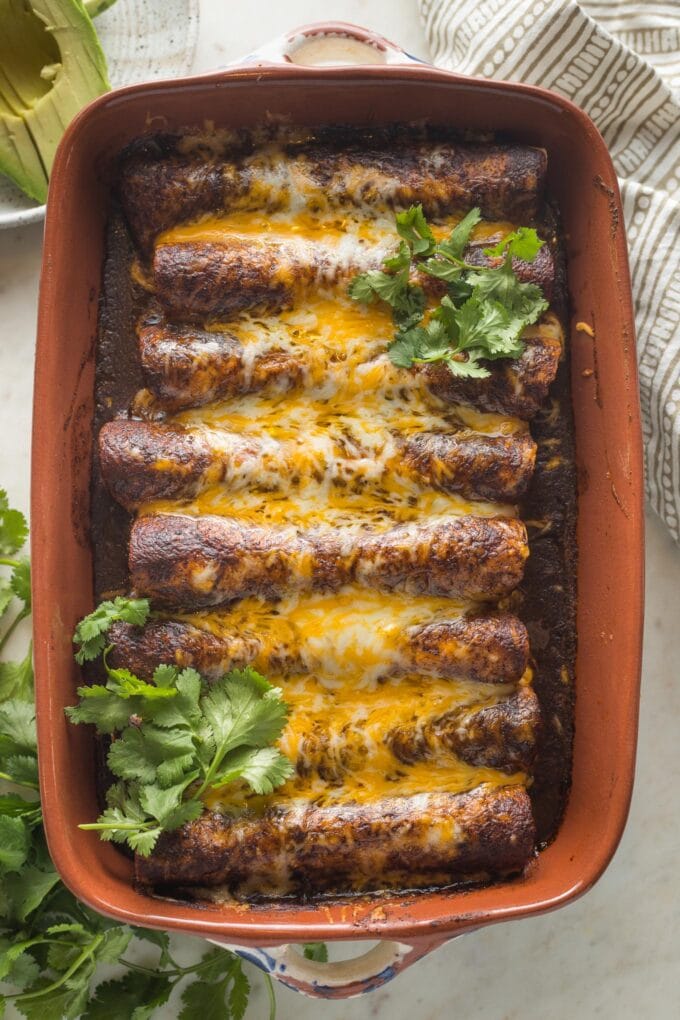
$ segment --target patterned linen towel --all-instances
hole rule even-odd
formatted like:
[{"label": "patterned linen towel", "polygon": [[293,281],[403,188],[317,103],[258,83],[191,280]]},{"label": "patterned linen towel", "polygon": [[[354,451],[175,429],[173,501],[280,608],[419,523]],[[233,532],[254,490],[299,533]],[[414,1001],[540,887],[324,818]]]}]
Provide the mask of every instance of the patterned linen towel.
[{"label": "patterned linen towel", "polygon": [[680,7],[677,0],[659,4],[648,0],[589,0],[580,4],[569,0],[418,0],[434,64],[468,74],[537,84],[566,96],[590,115],[609,147],[620,182],[628,236],[636,319],[648,499],[680,543]]}]

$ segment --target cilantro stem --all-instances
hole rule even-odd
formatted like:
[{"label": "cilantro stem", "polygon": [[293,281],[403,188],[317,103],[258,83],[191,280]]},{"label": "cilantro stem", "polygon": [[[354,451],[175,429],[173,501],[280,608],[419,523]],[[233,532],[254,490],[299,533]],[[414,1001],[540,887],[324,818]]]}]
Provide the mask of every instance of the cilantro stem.
[{"label": "cilantro stem", "polygon": [[36,791],[39,791],[39,785],[25,780],[17,780],[7,773],[0,771],[0,779],[22,787]]},{"label": "cilantro stem", "polygon": [[426,364],[433,363],[444,360],[449,360],[451,356],[451,350],[444,353],[436,353],[432,355],[427,355],[420,357],[415,357],[411,360],[413,364]]},{"label": "cilantro stem", "polygon": [[76,959],[73,963],[55,982],[36,991],[12,996],[7,996],[7,998],[13,998],[17,1004],[42,997],[60,988],[82,965],[86,960],[96,953],[96,951],[104,939],[104,935],[97,935]]},{"label": "cilantro stem", "polygon": [[265,985],[267,989],[269,1002],[269,1020],[276,1020],[276,999],[272,980],[269,974],[264,973],[263,976],[265,980]]},{"label": "cilantro stem", "polygon": [[[160,972],[165,976],[171,978],[175,976],[181,978],[189,974],[198,973],[203,969],[212,965],[215,962],[209,958],[199,960],[196,964],[189,965],[185,967],[179,965],[169,957],[175,967],[168,969],[164,969]],[[150,968],[139,964],[135,964],[125,959],[120,959],[120,964],[133,970],[150,975],[156,976],[159,972],[158,968]]]},{"label": "cilantro stem", "polygon": [[6,557],[0,557],[0,565],[3,565],[15,568],[19,567],[21,565],[21,561]]},{"label": "cilantro stem", "polygon": [[168,970],[159,971],[158,968],[152,968],[130,962],[126,959],[122,958],[119,962],[121,966],[123,966],[131,970],[148,975],[155,976],[161,973],[165,976],[171,977],[173,975],[179,973],[179,968]]},{"label": "cilantro stem", "polygon": [[12,634],[20,622],[28,616],[30,612],[26,607],[23,607],[9,627],[0,640],[0,653]]},{"label": "cilantro stem", "polygon": [[108,830],[115,829],[135,831],[146,831],[157,826],[155,822],[132,822],[128,823],[115,821],[111,823],[99,823],[101,822],[79,824],[78,828],[84,830]]}]

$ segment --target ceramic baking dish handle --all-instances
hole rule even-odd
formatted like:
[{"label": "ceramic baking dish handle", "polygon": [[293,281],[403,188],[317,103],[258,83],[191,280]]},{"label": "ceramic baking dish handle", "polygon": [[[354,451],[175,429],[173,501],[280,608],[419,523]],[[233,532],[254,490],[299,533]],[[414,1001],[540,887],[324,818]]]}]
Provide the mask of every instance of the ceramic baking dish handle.
[{"label": "ceramic baking dish handle", "polygon": [[423,64],[422,60],[407,53],[403,49],[377,33],[348,23],[328,21],[302,26],[263,45],[238,63],[271,65],[292,63],[307,66],[384,65]]},{"label": "ceramic baking dish handle", "polygon": [[358,957],[348,960],[323,963],[307,959],[292,945],[257,948],[238,946],[210,937],[210,942],[232,951],[289,988],[311,997],[329,999],[354,997],[378,988],[429,953],[443,945],[448,939],[420,939],[408,944],[391,941],[382,941]]}]

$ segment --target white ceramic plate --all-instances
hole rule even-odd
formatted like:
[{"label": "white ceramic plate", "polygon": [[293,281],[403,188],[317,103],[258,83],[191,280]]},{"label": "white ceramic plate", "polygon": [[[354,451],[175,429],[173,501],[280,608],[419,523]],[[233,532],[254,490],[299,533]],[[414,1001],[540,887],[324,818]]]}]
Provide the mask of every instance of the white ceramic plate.
[{"label": "white ceramic plate", "polygon": [[[94,21],[107,59],[112,88],[145,80],[178,77],[188,73],[192,67],[198,31],[199,15],[199,0],[119,0]],[[36,222],[44,218],[45,206],[39,206],[20,192],[8,178],[0,175],[0,229]]]}]

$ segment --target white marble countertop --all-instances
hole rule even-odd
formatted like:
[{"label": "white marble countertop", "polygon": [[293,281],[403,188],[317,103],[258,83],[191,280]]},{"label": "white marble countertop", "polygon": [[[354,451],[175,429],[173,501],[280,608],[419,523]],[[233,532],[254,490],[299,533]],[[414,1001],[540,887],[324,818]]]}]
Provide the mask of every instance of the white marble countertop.
[{"label": "white marble countertop", "polygon": [[[579,901],[550,915],[488,928],[447,945],[384,988],[356,1001],[321,1003],[282,989],[277,992],[279,1020],[368,1020],[369,1016],[393,1020],[438,1020],[454,1015],[465,1020],[571,1020],[576,1017],[624,1020],[644,1015],[657,1020],[679,1016],[678,963],[680,956],[680,882],[676,858],[680,844],[680,739],[680,687],[677,664],[680,660],[680,553],[658,519],[648,516],[647,611],[637,780],[628,825],[614,860],[596,887]],[[7,488],[15,505],[28,509],[33,354],[42,232],[40,225],[0,233],[0,485]],[[324,17],[355,22],[378,30],[416,54],[428,56],[414,0],[336,0],[322,5],[314,0],[250,0],[243,4],[201,0],[201,20],[195,69],[206,69],[233,60],[283,31]],[[251,1020],[268,1016],[263,989],[254,992],[247,1016]],[[172,1005],[159,1016],[169,1020],[178,1014]]]}]

